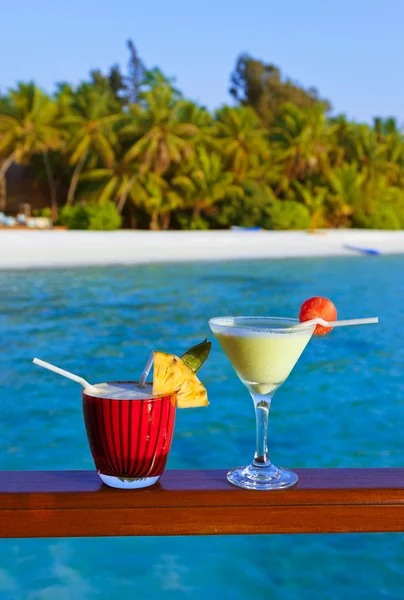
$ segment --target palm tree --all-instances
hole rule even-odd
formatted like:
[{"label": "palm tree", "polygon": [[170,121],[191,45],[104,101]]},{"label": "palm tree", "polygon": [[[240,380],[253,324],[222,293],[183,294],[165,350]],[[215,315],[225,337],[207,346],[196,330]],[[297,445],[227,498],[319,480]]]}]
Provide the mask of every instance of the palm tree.
[{"label": "palm tree", "polygon": [[118,121],[124,118],[123,114],[110,114],[109,105],[110,98],[107,92],[101,94],[91,87],[84,87],[74,94],[69,106],[70,113],[59,120],[60,125],[68,130],[69,138],[64,151],[70,156],[70,164],[74,166],[67,197],[67,204],[73,203],[80,176],[85,164],[91,153],[100,158],[107,167],[112,168],[115,159],[113,147],[117,140],[113,127]]},{"label": "palm tree", "polygon": [[384,147],[385,153],[385,157],[389,165],[395,165],[388,169],[390,184],[395,185],[402,188],[404,183],[404,138],[401,132],[393,129],[386,134]]},{"label": "palm tree", "polygon": [[346,136],[342,142],[345,146],[347,150],[346,155],[346,160],[357,164],[361,171],[365,174],[365,178],[368,182],[379,175],[384,174],[393,179],[398,175],[399,166],[390,160],[387,153],[387,146],[386,139],[381,139],[379,133],[375,130],[366,125],[351,124]]},{"label": "palm tree", "polygon": [[359,171],[357,163],[344,163],[339,167],[328,174],[328,181],[331,191],[331,195],[329,196],[330,204],[328,209],[329,217],[334,225],[346,224],[348,218],[352,215],[355,210],[361,210],[365,208],[367,191],[366,186],[366,174]]},{"label": "palm tree", "polygon": [[183,98],[181,91],[174,86],[175,81],[175,77],[166,76],[159,67],[153,67],[155,68],[145,70],[143,76],[143,80],[140,84],[140,88],[141,90],[138,95],[138,99],[142,104],[145,100],[145,93],[158,89],[166,88],[170,93],[174,101],[177,101]]},{"label": "palm tree", "polygon": [[110,167],[98,168],[92,169],[81,174],[80,181],[95,184],[98,191],[97,198],[98,202],[102,203],[107,200],[111,199],[116,202],[118,214],[122,212],[128,198],[131,198],[134,204],[143,205],[147,200],[148,194],[145,188],[146,181],[145,175],[140,173],[138,167],[124,162],[118,159]]},{"label": "palm tree", "polygon": [[223,154],[226,161],[226,166],[235,174],[235,180],[240,182],[246,179],[253,179],[261,175],[262,167],[270,160],[269,147],[266,139],[267,131],[260,126],[259,120],[253,109],[249,107],[240,107],[234,108],[226,106],[216,112],[217,138],[216,149]]},{"label": "palm tree", "polygon": [[287,188],[293,180],[305,181],[308,177],[319,173],[325,175],[330,171],[331,165],[330,156],[334,148],[333,136],[338,128],[338,124],[330,125],[327,121],[323,106],[319,104],[307,109],[300,109],[288,102],[283,108],[282,112],[276,123],[271,138],[277,151],[276,161],[283,166],[285,177],[281,181],[279,187],[275,192],[277,196],[282,189]]},{"label": "palm tree", "polygon": [[57,103],[59,116],[62,117],[67,116],[71,114],[71,107],[75,99],[75,92],[73,86],[67,82],[58,82],[56,85],[55,101]]},{"label": "palm tree", "polygon": [[19,84],[16,90],[10,91],[10,112],[0,114],[0,153],[5,157],[0,168],[0,182],[4,179],[9,168],[13,162],[24,164],[34,155],[41,154],[44,164],[50,192],[50,196],[53,219],[57,218],[58,210],[55,185],[49,156],[49,152],[61,148],[64,133],[56,126],[57,104],[32,83],[29,84]]},{"label": "palm tree", "polygon": [[183,100],[177,104],[176,111],[176,116],[180,122],[193,125],[195,127],[192,138],[192,150],[193,150],[200,145],[204,145],[211,149],[214,148],[215,136],[217,133],[217,125],[212,116],[205,107],[200,106],[192,101]]},{"label": "palm tree", "polygon": [[83,173],[80,178],[81,181],[96,184],[97,202],[102,203],[107,200],[112,199],[117,204],[117,211],[121,213],[128,199],[132,200],[133,204],[151,216],[150,228],[154,230],[161,229],[168,229],[172,211],[183,207],[183,199],[169,182],[162,176],[153,172],[143,173],[138,164],[118,158],[109,168],[96,168]]},{"label": "palm tree", "polygon": [[168,181],[159,174],[149,173],[145,177],[145,188],[148,196],[144,206],[145,211],[151,216],[150,229],[155,230],[161,229],[165,230],[169,228],[172,212],[184,207],[184,202],[183,198],[172,185],[170,181]]},{"label": "palm tree", "polygon": [[5,211],[7,202],[6,175],[9,168],[14,161],[16,156],[14,148],[15,146],[14,141],[14,137],[8,130],[4,121],[4,117],[8,115],[0,114],[0,188],[0,211]]},{"label": "palm tree", "polygon": [[192,138],[197,132],[197,127],[190,123],[182,123],[177,116],[181,106],[181,101],[175,101],[172,90],[168,85],[158,85],[151,90],[141,95],[145,109],[139,105],[133,105],[129,107],[131,122],[123,127],[119,133],[131,144],[124,156],[124,161],[129,162],[135,160],[139,162],[141,171],[145,173],[149,172],[159,175],[165,174],[172,164],[177,164],[185,157],[189,156],[192,151]]},{"label": "palm tree", "polygon": [[196,151],[195,157],[191,160],[185,168],[184,173],[173,177],[172,182],[179,189],[183,192],[186,198],[186,207],[192,209],[192,222],[196,223],[202,213],[212,213],[212,208],[219,202],[227,197],[233,197],[237,196],[241,199],[244,195],[244,191],[242,187],[234,183],[234,176],[231,172],[223,170],[223,164],[222,157],[216,152],[209,152],[207,148],[203,146],[199,146]]},{"label": "palm tree", "polygon": [[309,209],[311,217],[311,228],[314,230],[326,224],[325,212],[326,206],[326,201],[330,191],[326,187],[320,186],[315,186],[311,181],[307,181],[303,186],[298,180],[294,180],[293,186],[297,193],[296,196],[296,200],[301,201]]}]

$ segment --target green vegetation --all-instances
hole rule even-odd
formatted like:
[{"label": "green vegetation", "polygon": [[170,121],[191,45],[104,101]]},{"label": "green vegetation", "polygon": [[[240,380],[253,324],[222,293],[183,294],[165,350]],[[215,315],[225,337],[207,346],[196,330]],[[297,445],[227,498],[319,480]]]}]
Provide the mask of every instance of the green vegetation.
[{"label": "green vegetation", "polygon": [[122,218],[118,211],[115,203],[109,200],[102,203],[80,203],[72,206],[67,204],[61,209],[59,220],[61,224],[69,229],[94,230],[115,230],[120,228],[122,222]]},{"label": "green vegetation", "polygon": [[344,116],[329,117],[330,105],[313,89],[305,89],[282,76],[278,68],[244,55],[239,58],[231,78],[230,92],[236,102],[235,106],[224,106],[212,114],[205,108],[187,99],[158,68],[146,70],[132,42],[127,42],[130,55],[128,74],[124,76],[116,65],[106,75],[93,70],[88,80],[75,87],[65,82],[57,84],[56,92],[50,97],[32,83],[22,83],[0,98],[0,211],[7,211],[6,173],[13,163],[25,165],[38,183],[48,187],[49,207],[54,221],[76,229],[115,229],[121,226],[154,229],[194,229],[227,228],[233,225],[279,229],[303,229],[329,227],[404,228],[404,137],[393,119],[375,119],[372,126],[348,121]]},{"label": "green vegetation", "polygon": [[300,230],[310,228],[311,219],[309,209],[304,205],[295,201],[285,200],[286,201],[274,203],[270,211],[270,224],[272,229],[281,230]]}]

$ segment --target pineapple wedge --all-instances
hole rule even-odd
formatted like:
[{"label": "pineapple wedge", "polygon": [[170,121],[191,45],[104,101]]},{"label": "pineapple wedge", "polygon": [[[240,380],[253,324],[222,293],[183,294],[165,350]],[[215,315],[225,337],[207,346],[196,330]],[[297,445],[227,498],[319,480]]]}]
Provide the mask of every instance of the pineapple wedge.
[{"label": "pineapple wedge", "polygon": [[177,408],[186,408],[206,406],[209,404],[207,396],[207,391],[190,367],[189,367],[178,357],[171,354],[154,351],[154,358],[153,389],[153,395],[172,394],[175,390],[177,393]]}]

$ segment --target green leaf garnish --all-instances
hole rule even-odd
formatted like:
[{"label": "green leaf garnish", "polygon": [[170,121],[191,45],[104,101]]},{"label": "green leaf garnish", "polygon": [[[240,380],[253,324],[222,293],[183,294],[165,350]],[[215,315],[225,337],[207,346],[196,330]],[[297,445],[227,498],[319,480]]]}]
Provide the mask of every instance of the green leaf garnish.
[{"label": "green leaf garnish", "polygon": [[211,342],[208,342],[206,337],[205,340],[199,344],[195,345],[185,352],[181,357],[182,361],[195,373],[197,373],[202,365],[206,360],[210,352],[211,348]]}]

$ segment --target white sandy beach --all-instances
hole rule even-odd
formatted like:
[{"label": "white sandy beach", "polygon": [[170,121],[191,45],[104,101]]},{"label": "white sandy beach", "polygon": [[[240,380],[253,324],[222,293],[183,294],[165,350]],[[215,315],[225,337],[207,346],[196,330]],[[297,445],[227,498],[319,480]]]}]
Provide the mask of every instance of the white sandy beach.
[{"label": "white sandy beach", "polygon": [[382,254],[404,254],[404,231],[346,230],[331,230],[324,232],[313,233],[290,231],[285,232],[267,231],[179,231],[157,232],[127,230],[110,232],[52,230],[48,231],[5,230],[0,230],[0,269],[12,269],[53,267],[175,262],[180,261],[227,260],[258,258],[280,258],[334,256],[357,256],[359,252],[346,246],[377,250]]}]

